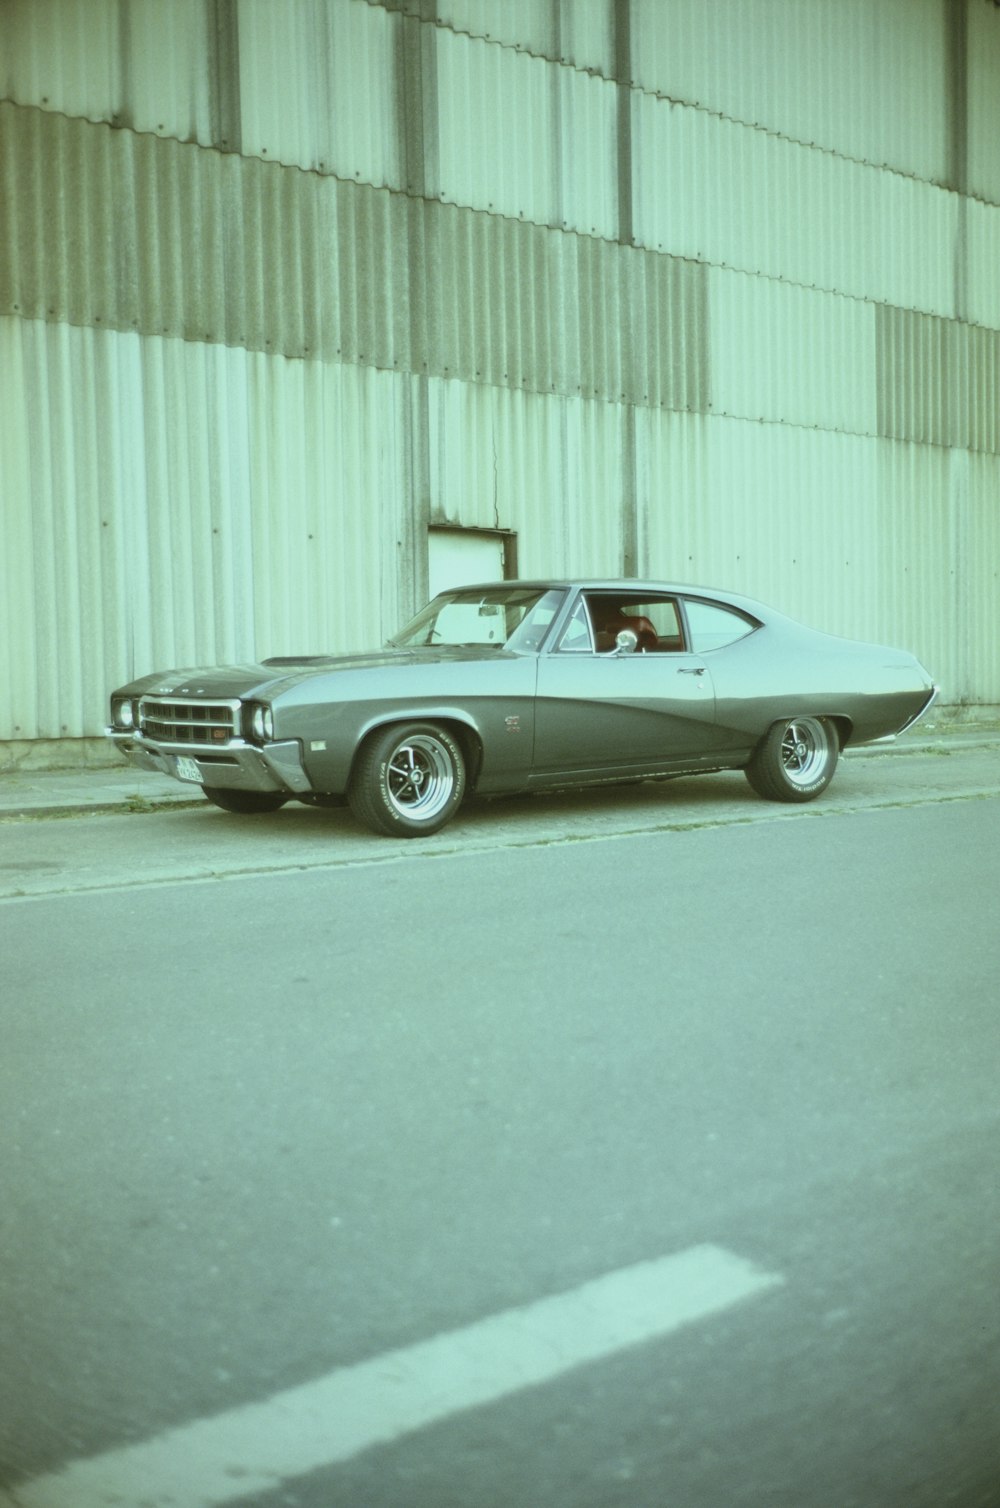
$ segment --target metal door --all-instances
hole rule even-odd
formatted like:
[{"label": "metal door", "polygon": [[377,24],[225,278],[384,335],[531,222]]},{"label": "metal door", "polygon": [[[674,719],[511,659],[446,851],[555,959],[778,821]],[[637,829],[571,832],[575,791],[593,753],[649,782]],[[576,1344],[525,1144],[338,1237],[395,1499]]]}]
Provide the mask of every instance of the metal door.
[{"label": "metal door", "polygon": [[499,581],[505,579],[505,538],[503,534],[480,530],[432,528],[428,535],[429,598],[445,590],[488,581]]}]

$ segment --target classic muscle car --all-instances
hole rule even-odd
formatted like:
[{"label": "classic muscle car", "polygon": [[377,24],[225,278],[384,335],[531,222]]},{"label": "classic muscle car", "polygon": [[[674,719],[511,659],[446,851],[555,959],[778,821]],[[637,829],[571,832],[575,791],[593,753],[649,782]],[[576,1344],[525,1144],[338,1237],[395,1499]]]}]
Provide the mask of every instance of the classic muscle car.
[{"label": "classic muscle car", "polygon": [[471,791],[484,795],[742,768],[755,792],[771,800],[804,803],[826,789],[844,747],[892,738],[926,712],[937,690],[924,667],[908,652],[842,639],[812,630],[751,599],[702,588],[624,580],[588,581],[545,580],[480,584],[440,594],[381,649],[368,653],[266,659],[258,664],[158,672],[114,691],[108,735],[132,764],[199,785],[210,802],[233,813],[271,812],[293,799],[319,805],[348,803],[355,816],[378,833],[417,837],[441,829]]}]

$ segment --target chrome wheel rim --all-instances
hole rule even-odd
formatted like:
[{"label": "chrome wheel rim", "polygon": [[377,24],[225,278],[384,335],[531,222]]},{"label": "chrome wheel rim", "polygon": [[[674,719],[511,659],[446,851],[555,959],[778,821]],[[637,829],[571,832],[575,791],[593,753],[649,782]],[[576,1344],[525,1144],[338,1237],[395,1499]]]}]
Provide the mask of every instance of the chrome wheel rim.
[{"label": "chrome wheel rim", "polygon": [[392,753],[387,764],[386,787],[388,799],[397,813],[411,820],[434,820],[447,805],[454,791],[455,771],[448,750],[438,740],[426,735],[417,735],[400,744]]},{"label": "chrome wheel rim", "polygon": [[803,788],[810,786],[824,774],[829,752],[829,739],[822,725],[814,719],[801,719],[790,723],[783,734],[781,746],[781,761],[786,778],[796,787]]}]

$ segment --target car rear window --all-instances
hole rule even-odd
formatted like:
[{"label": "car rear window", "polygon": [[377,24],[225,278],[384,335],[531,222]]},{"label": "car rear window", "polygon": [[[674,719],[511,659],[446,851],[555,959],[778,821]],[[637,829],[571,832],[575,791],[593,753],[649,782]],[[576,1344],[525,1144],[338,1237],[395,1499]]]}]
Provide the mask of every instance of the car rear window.
[{"label": "car rear window", "polygon": [[695,653],[705,653],[727,646],[752,633],[759,625],[756,620],[736,610],[699,599],[689,599],[684,603],[688,627],[689,649]]}]

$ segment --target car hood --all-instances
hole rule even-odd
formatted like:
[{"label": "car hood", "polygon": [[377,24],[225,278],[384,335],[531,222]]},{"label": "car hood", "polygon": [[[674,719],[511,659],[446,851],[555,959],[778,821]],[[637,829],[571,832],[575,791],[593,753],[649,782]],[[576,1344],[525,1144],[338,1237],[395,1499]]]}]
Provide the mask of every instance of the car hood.
[{"label": "car hood", "polygon": [[399,668],[408,664],[418,665],[514,657],[503,650],[486,646],[467,645],[463,646],[436,646],[407,649],[391,647],[371,652],[324,656],[271,657],[258,663],[180,669],[148,675],[120,689],[131,695],[192,696],[226,699],[273,695],[313,676],[340,672],[363,671],[385,667]]}]

